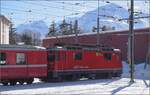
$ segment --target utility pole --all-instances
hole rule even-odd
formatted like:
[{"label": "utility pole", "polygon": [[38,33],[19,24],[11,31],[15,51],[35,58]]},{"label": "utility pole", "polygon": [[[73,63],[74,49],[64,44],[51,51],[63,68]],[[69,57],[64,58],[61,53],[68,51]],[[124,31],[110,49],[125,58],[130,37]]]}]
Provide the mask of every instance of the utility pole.
[{"label": "utility pole", "polygon": [[101,45],[100,44],[100,37],[99,28],[100,30],[99,23],[99,0],[98,1],[98,8],[97,21],[97,46]]},{"label": "utility pole", "polygon": [[78,41],[78,30],[79,32],[78,27],[78,22],[79,21],[75,20],[74,28],[75,34],[75,43],[78,44],[79,44]]},{"label": "utility pole", "polygon": [[130,66],[130,82],[133,83],[134,83],[134,29],[133,31],[134,27],[134,0],[130,0],[130,11],[129,24],[129,28],[128,43],[128,50],[129,48],[128,53],[128,59]]},{"label": "utility pole", "polygon": [[[146,70],[147,64],[150,64],[150,34],[148,36],[148,48],[146,57],[146,61],[144,66],[144,70],[145,68]],[[149,6],[149,25],[150,27],[150,1],[147,1],[147,2]],[[149,27],[149,32],[150,32],[150,28]]]}]

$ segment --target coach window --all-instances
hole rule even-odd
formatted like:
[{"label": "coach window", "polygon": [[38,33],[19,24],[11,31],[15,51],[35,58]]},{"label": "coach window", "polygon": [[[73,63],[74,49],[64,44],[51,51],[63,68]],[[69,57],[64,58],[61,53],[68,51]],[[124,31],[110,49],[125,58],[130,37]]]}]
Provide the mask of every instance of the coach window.
[{"label": "coach window", "polygon": [[6,64],[6,53],[0,53],[0,65],[2,65]]},{"label": "coach window", "polygon": [[111,60],[112,58],[112,54],[110,53],[105,53],[104,55],[104,59],[107,60]]},{"label": "coach window", "polygon": [[17,53],[16,56],[16,63],[19,64],[26,64],[25,55],[24,53]]},{"label": "coach window", "polygon": [[81,52],[79,53],[75,53],[75,58],[74,56],[75,60],[82,60],[82,53]]}]

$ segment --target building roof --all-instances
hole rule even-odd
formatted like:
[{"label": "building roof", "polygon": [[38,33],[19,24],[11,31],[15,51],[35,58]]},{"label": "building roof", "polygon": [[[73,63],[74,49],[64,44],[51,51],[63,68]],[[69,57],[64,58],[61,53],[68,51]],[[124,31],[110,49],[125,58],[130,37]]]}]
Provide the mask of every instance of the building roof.
[{"label": "building roof", "polygon": [[45,50],[45,48],[43,47],[37,46],[23,45],[13,45],[1,44],[0,46],[0,50]]},{"label": "building roof", "polygon": [[8,24],[12,22],[9,20],[8,21],[8,17],[7,19],[4,15],[0,15],[0,20],[5,20]]},{"label": "building roof", "polygon": [[[129,30],[109,30],[109,31],[101,31],[100,34],[110,34],[110,33],[116,33],[117,35],[124,35],[124,34],[122,34],[123,32],[128,32]],[[75,36],[75,34],[72,34],[72,35],[61,35],[61,36],[56,36],[56,37],[46,37],[46,38],[43,38],[43,40],[46,40],[46,39],[55,39],[55,38],[68,38],[68,37],[74,37]],[[88,32],[88,33],[82,33],[82,34],[78,34],[78,36],[88,36],[88,35],[94,35],[97,34],[97,32]],[[147,30],[150,32],[150,27],[146,27],[146,28],[134,29],[134,31]],[[142,34],[142,33],[135,33],[135,34]],[[126,33],[125,35],[127,35]],[[121,33],[121,34],[120,34]],[[148,34],[149,34],[149,33]]]}]

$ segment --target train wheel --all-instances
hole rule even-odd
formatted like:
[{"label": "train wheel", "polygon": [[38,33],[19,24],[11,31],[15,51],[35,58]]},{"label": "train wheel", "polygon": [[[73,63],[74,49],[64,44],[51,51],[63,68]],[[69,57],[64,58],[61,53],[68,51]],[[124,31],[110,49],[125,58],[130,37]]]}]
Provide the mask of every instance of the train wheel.
[{"label": "train wheel", "polygon": [[49,82],[48,79],[49,78],[41,78],[40,81],[45,82]]},{"label": "train wheel", "polygon": [[121,74],[119,73],[114,74],[117,75],[114,77],[121,77]]},{"label": "train wheel", "polygon": [[6,86],[8,85],[8,82],[2,82],[3,85]]},{"label": "train wheel", "polygon": [[96,74],[91,74],[88,76],[89,77],[87,78],[92,80],[96,78]]},{"label": "train wheel", "polygon": [[108,73],[107,76],[108,79],[112,79],[113,75],[112,77],[112,73]]},{"label": "train wheel", "polygon": [[34,80],[35,79],[30,79],[25,82],[28,84],[32,84]]},{"label": "train wheel", "polygon": [[24,81],[19,81],[19,84],[22,85],[24,84]]},{"label": "train wheel", "polygon": [[68,81],[72,81],[73,77],[74,76],[68,75],[67,76],[63,76],[63,80]]},{"label": "train wheel", "polygon": [[95,79],[101,79],[103,75],[101,74],[96,74],[95,77]]},{"label": "train wheel", "polygon": [[79,79],[77,75],[73,75],[71,80],[74,81],[75,81]]},{"label": "train wheel", "polygon": [[15,81],[11,81],[10,84],[11,86],[16,85],[16,82]]}]

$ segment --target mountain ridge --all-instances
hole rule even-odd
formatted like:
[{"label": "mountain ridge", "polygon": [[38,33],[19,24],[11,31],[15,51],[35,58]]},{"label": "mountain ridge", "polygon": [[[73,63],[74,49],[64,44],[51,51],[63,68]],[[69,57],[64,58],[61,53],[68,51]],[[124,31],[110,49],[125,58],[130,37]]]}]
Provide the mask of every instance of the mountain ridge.
[{"label": "mountain ridge", "polygon": [[[126,20],[119,21],[119,19],[127,18],[129,17],[129,13],[128,10],[118,5],[113,3],[110,3],[99,7],[100,27],[104,26],[104,25],[108,27],[112,28],[116,30],[123,30],[128,29],[129,25],[128,26],[128,21]],[[94,25],[96,28],[97,20],[98,7],[97,9],[90,11],[86,12],[83,16],[79,17],[74,17],[66,18],[66,22],[69,23],[72,21],[72,22],[76,19],[78,20],[79,26],[82,32],[91,32]],[[25,30],[26,29],[37,32],[40,32],[43,38],[48,32],[48,27],[44,21],[42,20],[38,20],[40,21],[34,21],[30,23],[26,23],[22,24],[17,27],[17,32],[21,32]],[[139,19],[134,21],[137,22],[133,24],[136,25],[133,27],[137,28],[141,28],[145,27],[145,22]],[[144,16],[148,14],[142,13],[140,13],[136,15],[139,16]],[[61,21],[57,22],[56,21],[57,26],[59,25]]]}]

